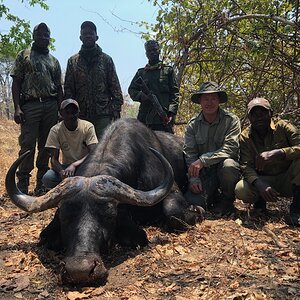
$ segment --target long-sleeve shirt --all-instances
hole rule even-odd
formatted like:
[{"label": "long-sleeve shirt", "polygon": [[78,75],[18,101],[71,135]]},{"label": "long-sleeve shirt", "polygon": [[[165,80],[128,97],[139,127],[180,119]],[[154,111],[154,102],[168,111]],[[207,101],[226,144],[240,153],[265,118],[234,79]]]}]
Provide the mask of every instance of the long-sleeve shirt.
[{"label": "long-sleeve shirt", "polygon": [[58,97],[59,90],[61,87],[61,68],[59,63],[57,59],[49,53],[41,53],[30,48],[21,51],[17,56],[15,62],[14,66],[11,72],[11,77],[16,77],[22,80],[21,93],[22,101],[25,101],[30,98],[36,98],[40,97],[44,98],[49,97]]},{"label": "long-sleeve shirt", "polygon": [[[128,90],[129,94],[133,101],[141,102],[140,99],[141,91],[142,90],[141,86],[137,81],[138,77],[142,77],[149,89],[157,98],[160,104],[165,111],[176,115],[177,113],[179,101],[179,90],[176,78],[174,72],[173,68],[170,66],[166,66],[161,62],[154,66],[148,66],[139,69],[132,80]],[[139,109],[138,120],[146,124],[162,124],[163,122],[154,110],[152,105],[150,101],[146,102],[142,102],[140,105]]]},{"label": "long-sleeve shirt", "polygon": [[93,54],[88,58],[83,55],[82,50],[78,53],[69,58],[66,71],[64,88],[65,94],[65,99],[69,98],[73,98],[79,103],[80,111],[80,117],[88,120],[96,118],[98,116],[104,115],[109,116],[114,111],[120,112],[123,101],[123,96],[113,60],[110,56],[104,53],[100,47],[96,44]]},{"label": "long-sleeve shirt", "polygon": [[239,118],[235,115],[220,108],[217,119],[211,124],[206,121],[205,120],[202,112],[196,117],[190,120],[186,127],[184,147],[184,151],[187,164],[189,166],[196,160],[200,159],[204,165],[205,168],[219,163],[227,158],[231,158],[238,161],[239,155],[239,136],[241,131]]},{"label": "long-sleeve shirt", "polygon": [[[240,139],[240,162],[243,173],[243,177],[251,184],[262,175],[268,176],[277,175],[286,171],[294,159],[300,158],[300,131],[293,125],[287,121],[273,118],[270,125],[270,129],[264,139],[261,139],[257,133],[253,130],[251,130],[251,126],[247,127],[242,133]],[[285,160],[279,160],[272,163],[273,164],[266,165],[263,171],[259,172],[255,169],[255,159],[257,155],[265,151],[269,151],[275,149],[282,149],[285,154]]]}]

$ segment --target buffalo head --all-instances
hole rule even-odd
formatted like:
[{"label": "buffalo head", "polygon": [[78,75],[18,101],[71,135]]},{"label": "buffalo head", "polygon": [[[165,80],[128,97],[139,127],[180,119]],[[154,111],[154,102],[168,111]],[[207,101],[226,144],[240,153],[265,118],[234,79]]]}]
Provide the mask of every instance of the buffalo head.
[{"label": "buffalo head", "polygon": [[142,191],[135,189],[111,176],[103,175],[88,177],[77,176],[68,178],[44,195],[39,197],[35,197],[24,194],[16,187],[15,174],[19,165],[29,153],[29,151],[20,156],[13,164],[8,171],[5,182],[8,195],[14,204],[23,210],[30,213],[39,212],[55,207],[59,208],[49,230],[54,230],[53,238],[58,240],[65,252],[65,257],[62,263],[63,268],[62,279],[66,283],[89,285],[101,283],[106,280],[108,273],[103,263],[100,255],[101,251],[109,246],[115,235],[118,204],[129,204],[139,206],[153,206],[167,196],[174,182],[173,170],[168,161],[157,151],[150,148],[153,154],[161,161],[164,171],[164,180],[158,187],[148,191]]}]

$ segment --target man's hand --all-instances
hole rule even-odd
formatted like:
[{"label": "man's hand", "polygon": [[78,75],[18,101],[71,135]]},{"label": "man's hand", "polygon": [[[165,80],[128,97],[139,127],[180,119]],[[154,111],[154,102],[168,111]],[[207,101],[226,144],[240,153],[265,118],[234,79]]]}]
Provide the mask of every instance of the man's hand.
[{"label": "man's hand", "polygon": [[15,111],[14,115],[14,119],[15,123],[20,124],[25,122],[25,117],[23,112],[19,106],[18,106]]},{"label": "man's hand", "polygon": [[197,160],[191,164],[188,170],[188,175],[191,177],[199,177],[200,172],[201,170],[204,166],[201,160],[199,159]]},{"label": "man's hand", "polygon": [[143,92],[142,91],[139,98],[141,103],[149,101],[149,97]]},{"label": "man's hand", "polygon": [[62,179],[69,177],[73,177],[75,173],[76,167],[72,164],[70,164],[66,169],[61,171],[60,176],[61,174]]},{"label": "man's hand", "polygon": [[202,192],[202,184],[200,183],[192,183],[194,184],[190,184],[190,189],[194,194],[198,194]]},{"label": "man's hand", "polygon": [[172,127],[174,125],[175,119],[175,115],[174,114],[169,112],[168,115],[168,119],[166,123],[166,124],[170,124]]},{"label": "man's hand", "polygon": [[266,165],[273,163],[276,160],[284,160],[285,156],[285,154],[283,150],[281,149],[273,149],[275,150],[267,151],[263,152],[256,157],[255,162],[255,167],[257,171],[263,171]]},{"label": "man's hand", "polygon": [[264,181],[260,179],[257,179],[254,183],[254,185],[257,189],[260,195],[265,201],[269,202],[273,202],[278,201],[278,192],[275,191],[269,184]]}]

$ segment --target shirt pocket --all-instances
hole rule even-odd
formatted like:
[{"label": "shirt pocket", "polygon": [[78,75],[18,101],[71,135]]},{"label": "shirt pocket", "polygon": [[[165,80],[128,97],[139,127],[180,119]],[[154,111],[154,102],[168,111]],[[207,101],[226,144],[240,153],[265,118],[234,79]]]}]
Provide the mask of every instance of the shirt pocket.
[{"label": "shirt pocket", "polygon": [[205,144],[206,142],[207,144],[207,140],[206,137],[202,136],[196,136],[195,140],[196,140],[197,145],[201,146]]},{"label": "shirt pocket", "polygon": [[222,147],[224,143],[224,136],[215,136],[214,141],[214,145],[215,143],[216,149],[217,149]]},{"label": "shirt pocket", "polygon": [[288,147],[290,146],[288,140],[283,136],[277,136],[276,138],[275,136],[274,143],[274,148],[277,149],[281,148]]},{"label": "shirt pocket", "polygon": [[161,74],[160,78],[159,79],[159,89],[161,93],[168,93],[169,91],[169,87],[168,78],[167,74]]}]

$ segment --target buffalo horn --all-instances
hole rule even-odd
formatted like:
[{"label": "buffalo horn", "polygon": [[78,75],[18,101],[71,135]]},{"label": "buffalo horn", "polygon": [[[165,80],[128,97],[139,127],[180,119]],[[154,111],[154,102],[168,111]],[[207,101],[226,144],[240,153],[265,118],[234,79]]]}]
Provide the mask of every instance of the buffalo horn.
[{"label": "buffalo horn", "polygon": [[110,176],[106,176],[102,175],[90,178],[96,182],[91,186],[95,186],[94,192],[100,196],[104,196],[111,197],[122,203],[140,206],[151,206],[156,204],[166,197],[170,191],[173,185],[174,181],[174,175],[173,170],[170,164],[166,158],[156,150],[152,148],[149,148],[156,157],[161,161],[164,172],[164,176],[161,177],[164,179],[159,186],[154,189],[149,191],[145,191],[137,190],[122,182],[115,178]]},{"label": "buffalo horn", "polygon": [[62,199],[69,197],[76,193],[83,188],[85,182],[83,177],[73,177],[65,179],[65,180],[46,194],[42,196],[38,197],[34,197],[24,194],[20,191],[16,185],[15,176],[16,171],[18,167],[25,158],[31,151],[27,151],[18,158],[12,165],[8,171],[6,176],[5,183],[7,192],[12,202],[18,207],[27,212],[33,213],[34,212],[40,212],[57,206]]}]

